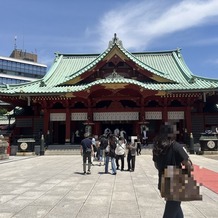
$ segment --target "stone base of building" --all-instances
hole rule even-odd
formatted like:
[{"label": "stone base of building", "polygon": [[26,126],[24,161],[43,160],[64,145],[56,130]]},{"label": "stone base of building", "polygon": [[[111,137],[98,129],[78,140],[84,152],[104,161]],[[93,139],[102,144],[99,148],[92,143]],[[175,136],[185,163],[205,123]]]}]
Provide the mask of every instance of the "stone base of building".
[{"label": "stone base of building", "polygon": [[213,150],[215,151],[203,151],[203,154],[206,155],[211,155],[218,154],[218,150]]},{"label": "stone base of building", "polygon": [[18,152],[17,151],[16,156],[31,156],[35,155],[35,152]]},{"label": "stone base of building", "polygon": [[9,159],[9,155],[7,154],[0,154],[0,160]]}]

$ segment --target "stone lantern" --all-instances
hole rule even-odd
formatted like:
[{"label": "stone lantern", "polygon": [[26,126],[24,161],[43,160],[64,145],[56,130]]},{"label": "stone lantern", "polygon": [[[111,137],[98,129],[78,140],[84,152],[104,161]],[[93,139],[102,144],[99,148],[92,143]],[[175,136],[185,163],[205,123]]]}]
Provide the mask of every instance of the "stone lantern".
[{"label": "stone lantern", "polygon": [[9,145],[9,143],[5,140],[3,135],[0,135],[0,160],[7,159],[9,158],[9,155],[7,153],[7,148]]}]

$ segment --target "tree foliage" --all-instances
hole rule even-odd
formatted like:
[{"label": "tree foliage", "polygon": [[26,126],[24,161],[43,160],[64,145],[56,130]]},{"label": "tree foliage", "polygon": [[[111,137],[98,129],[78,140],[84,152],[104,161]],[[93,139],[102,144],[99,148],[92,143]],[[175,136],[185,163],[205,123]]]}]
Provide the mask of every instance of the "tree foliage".
[{"label": "tree foliage", "polygon": [[2,116],[7,113],[7,110],[4,108],[0,107],[0,116]]}]

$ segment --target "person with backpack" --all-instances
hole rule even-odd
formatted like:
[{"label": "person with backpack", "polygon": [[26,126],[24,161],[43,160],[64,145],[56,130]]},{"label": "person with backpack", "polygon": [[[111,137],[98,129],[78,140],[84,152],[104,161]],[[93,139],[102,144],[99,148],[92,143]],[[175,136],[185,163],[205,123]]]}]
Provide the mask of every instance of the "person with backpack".
[{"label": "person with backpack", "polygon": [[[84,136],[85,137],[81,142],[81,146],[80,150],[81,154],[83,157],[83,170],[84,174],[91,174],[91,164],[92,164],[91,160],[91,156],[93,152],[93,146],[92,139],[89,138],[89,133],[85,133]],[[88,158],[88,170],[86,173],[86,164]]]},{"label": "person with backpack", "polygon": [[108,140],[107,135],[103,134],[104,135],[100,136],[100,141],[99,145],[100,143],[99,152],[99,166],[104,165],[104,164],[102,164],[104,158],[104,162],[105,164],[105,150],[108,144]]}]

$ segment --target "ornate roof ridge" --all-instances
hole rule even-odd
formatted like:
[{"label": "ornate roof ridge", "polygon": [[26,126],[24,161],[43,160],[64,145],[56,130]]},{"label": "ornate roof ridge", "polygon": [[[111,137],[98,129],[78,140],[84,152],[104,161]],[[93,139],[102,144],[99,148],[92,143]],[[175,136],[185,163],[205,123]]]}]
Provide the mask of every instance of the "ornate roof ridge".
[{"label": "ornate roof ridge", "polygon": [[118,38],[116,33],[114,33],[114,36],[110,42],[109,40],[108,48],[109,48],[116,44],[117,45],[118,45],[122,47],[123,47],[122,41]]}]

